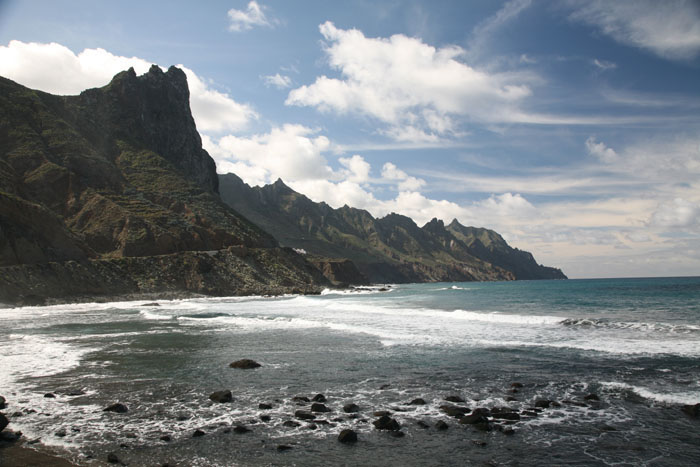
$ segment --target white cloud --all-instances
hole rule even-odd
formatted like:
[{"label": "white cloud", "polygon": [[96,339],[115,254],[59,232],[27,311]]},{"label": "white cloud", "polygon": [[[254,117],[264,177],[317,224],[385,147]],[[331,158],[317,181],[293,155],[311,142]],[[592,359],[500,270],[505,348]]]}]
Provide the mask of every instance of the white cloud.
[{"label": "white cloud", "polygon": [[342,172],[342,177],[351,182],[358,183],[364,183],[370,181],[370,172],[371,168],[370,164],[366,162],[362,156],[356,154],[349,158],[339,158],[338,160],[345,168]]},{"label": "white cloud", "polygon": [[[503,26],[517,17],[520,13],[526,9],[532,4],[532,0],[510,0],[492,16],[478,24],[474,29],[470,43],[470,52],[473,54],[481,53],[484,45],[488,43],[492,35]],[[523,55],[521,58],[527,56]]]},{"label": "white cloud", "polygon": [[262,78],[267,86],[273,86],[279,88],[277,89],[282,89],[291,87],[292,82],[290,77],[285,75],[280,75],[278,72],[274,75],[267,75]]},{"label": "white cloud", "polygon": [[[331,179],[332,173],[323,154],[330,149],[330,141],[324,135],[316,135],[317,131],[300,125],[286,124],[281,127],[275,127],[269,133],[254,135],[250,137],[241,137],[233,135],[226,135],[216,142],[209,140],[206,148],[217,161],[243,162],[251,167],[255,167],[264,171],[266,184],[280,177],[286,181],[296,181],[310,179]],[[261,171],[257,171],[256,176],[258,182]],[[251,183],[243,175],[239,174],[246,182]]]},{"label": "white cloud", "polygon": [[228,12],[228,16],[230,20],[229,30],[235,32],[240,32],[249,30],[256,26],[263,26],[272,27],[277,21],[266,16],[264,11],[268,8],[253,0],[249,2],[245,11],[243,10],[230,9]]},{"label": "white cloud", "polygon": [[389,181],[398,182],[398,188],[401,192],[418,190],[425,185],[425,181],[409,175],[392,163],[388,162],[383,165],[381,174],[383,179]]},{"label": "white cloud", "polygon": [[700,220],[700,206],[680,198],[675,198],[674,200],[660,204],[656,211],[653,214],[650,220],[651,225],[663,227],[688,227],[697,225]]},{"label": "white cloud", "polygon": [[667,0],[663,1],[651,0],[570,0],[570,4],[575,8],[571,18],[594,26],[618,42],[651,51],[659,56],[672,59],[692,59],[700,53],[700,4],[691,0]]},{"label": "white cloud", "polygon": [[[116,56],[103,49],[85,49],[77,55],[65,46],[55,43],[25,43],[14,40],[6,46],[0,46],[0,75],[4,76],[28,87],[56,94],[77,94],[86,89],[107,85],[114,75],[131,67],[139,74],[146,73],[153,63],[140,58]],[[194,119],[200,131],[230,131],[245,128],[249,121],[257,117],[256,113],[249,105],[238,103],[226,94],[212,89],[191,70],[180,65],[187,76],[190,93],[190,103]]]},{"label": "white cloud", "polygon": [[617,64],[613,62],[603,60],[595,59],[591,61],[591,63],[602,71],[605,71],[617,68]]},{"label": "white cloud", "polygon": [[590,136],[585,143],[588,153],[606,163],[612,163],[617,161],[618,157],[617,153],[611,148],[606,146],[604,142],[596,142],[596,141],[594,136]]},{"label": "white cloud", "polygon": [[368,38],[359,30],[343,30],[335,27],[333,23],[327,22],[320,26],[320,31],[328,43],[325,48],[331,67],[341,72],[342,80],[320,75],[312,85],[305,85],[291,91],[286,102],[289,105],[312,106],[320,110],[369,115],[389,125],[385,133],[399,141],[435,139],[455,131],[452,115],[480,121],[518,121],[531,118],[518,109],[519,103],[532,92],[525,83],[531,76],[509,73],[489,73],[475,69],[459,60],[466,51],[456,46],[435,48],[417,39],[398,34],[387,38]]}]

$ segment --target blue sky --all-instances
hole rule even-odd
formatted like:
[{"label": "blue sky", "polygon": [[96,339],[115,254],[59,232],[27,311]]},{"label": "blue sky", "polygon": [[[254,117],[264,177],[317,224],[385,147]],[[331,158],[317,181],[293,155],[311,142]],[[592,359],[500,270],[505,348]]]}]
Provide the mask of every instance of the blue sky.
[{"label": "blue sky", "polygon": [[191,107],[206,148],[215,159],[220,172],[234,171],[250,184],[266,184],[279,178],[316,201],[365,208],[378,217],[393,211],[411,216],[420,225],[434,217],[494,228],[514,246],[531,251],[541,263],[560,267],[571,277],[700,275],[700,2],[679,0],[445,1],[250,1],[202,2],[0,1],[0,74],[33,88],[66,95],[107,83],[113,74],[132,65],[141,74],[153,63],[165,68],[173,64],[185,67],[192,92]]}]

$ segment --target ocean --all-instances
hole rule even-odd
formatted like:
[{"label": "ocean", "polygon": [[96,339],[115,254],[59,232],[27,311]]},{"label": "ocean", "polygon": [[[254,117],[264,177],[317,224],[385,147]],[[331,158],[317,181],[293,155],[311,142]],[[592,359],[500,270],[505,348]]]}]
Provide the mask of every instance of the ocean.
[{"label": "ocean", "polygon": [[[232,465],[370,465],[374,466],[485,465],[603,465],[700,466],[700,420],[681,411],[683,405],[700,403],[700,278],[674,278],[409,284],[349,291],[326,291],[319,296],[204,298],[171,301],[98,303],[0,309],[0,394],[7,399],[10,428],[22,431],[37,449],[57,449],[81,466],[105,461],[110,452],[127,465],[227,466]],[[468,425],[445,413],[444,405],[491,409],[488,424]],[[298,397],[312,398],[321,393],[330,412],[316,414],[316,421],[299,420],[294,413],[312,406]],[[374,428],[377,411],[385,411],[399,423],[403,436]],[[251,358],[263,366],[248,370],[228,368],[232,360]],[[359,435],[356,444],[340,444],[337,433],[349,427]],[[233,402],[215,404],[208,395],[219,390],[231,390]],[[126,413],[107,412],[102,409],[117,402],[129,407]],[[360,412],[345,413],[342,406],[354,402]],[[511,420],[493,418],[498,412],[512,413]]]}]

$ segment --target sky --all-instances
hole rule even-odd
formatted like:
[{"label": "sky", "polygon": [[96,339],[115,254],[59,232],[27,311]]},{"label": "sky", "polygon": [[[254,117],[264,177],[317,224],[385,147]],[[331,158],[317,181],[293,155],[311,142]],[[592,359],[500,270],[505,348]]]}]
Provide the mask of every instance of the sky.
[{"label": "sky", "polygon": [[216,161],[219,173],[234,172],[252,186],[281,180],[313,200],[365,209],[378,217],[394,212],[410,216],[421,226],[432,218],[495,229],[514,247],[530,251],[540,263],[561,268],[570,278],[700,275],[700,0],[544,0],[342,1],[239,0],[196,2],[123,1],[0,0],[0,74],[31,88],[58,94],[72,94],[107,84],[115,73],[130,67],[144,74],[152,64],[183,67],[188,77],[193,115],[205,148]]}]

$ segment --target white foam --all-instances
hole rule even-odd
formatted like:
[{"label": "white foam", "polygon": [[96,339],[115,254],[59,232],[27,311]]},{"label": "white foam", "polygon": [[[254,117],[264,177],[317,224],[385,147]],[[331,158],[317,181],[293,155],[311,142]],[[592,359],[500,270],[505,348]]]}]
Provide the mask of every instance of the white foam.
[{"label": "white foam", "polygon": [[676,404],[695,404],[700,403],[700,388],[695,391],[691,391],[671,393],[664,393],[656,392],[647,388],[639,386],[634,386],[626,383],[618,382],[601,382],[600,384],[605,387],[615,390],[629,390],[642,397],[648,399],[661,403]]}]

